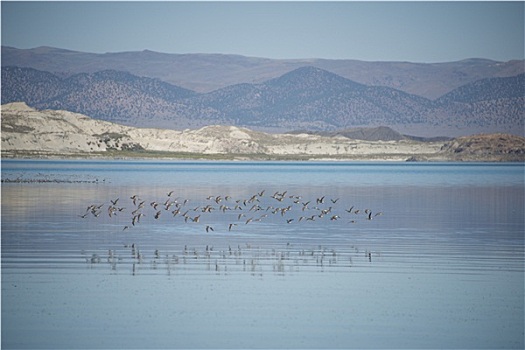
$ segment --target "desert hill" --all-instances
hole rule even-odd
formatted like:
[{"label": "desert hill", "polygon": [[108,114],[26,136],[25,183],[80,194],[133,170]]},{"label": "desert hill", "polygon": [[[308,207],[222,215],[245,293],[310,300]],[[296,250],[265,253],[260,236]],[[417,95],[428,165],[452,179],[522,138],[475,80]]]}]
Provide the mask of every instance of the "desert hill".
[{"label": "desert hill", "polygon": [[[357,140],[342,136],[326,136],[303,134],[270,134],[233,126],[209,126],[194,130],[172,130],[149,128],[137,128],[94,119],[73,112],[49,110],[40,111],[32,108],[23,103],[11,103],[2,106],[1,120],[2,132],[2,157],[164,157],[178,158],[182,157],[218,159],[302,159],[381,160],[469,160],[470,149],[463,139],[449,141],[423,142],[407,139],[395,141],[369,141]],[[524,160],[524,139],[516,136],[506,135],[497,135],[498,143],[494,152],[475,153],[475,160]],[[485,146],[493,147],[490,141],[486,141]]]}]

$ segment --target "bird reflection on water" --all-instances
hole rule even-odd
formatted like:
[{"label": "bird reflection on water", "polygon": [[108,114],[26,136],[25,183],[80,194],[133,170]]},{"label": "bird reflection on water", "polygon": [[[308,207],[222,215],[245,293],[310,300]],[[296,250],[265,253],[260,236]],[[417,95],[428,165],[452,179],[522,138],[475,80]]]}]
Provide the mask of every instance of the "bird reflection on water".
[{"label": "bird reflection on water", "polygon": [[[118,231],[125,235],[140,225],[144,225],[142,218],[151,218],[145,224],[153,224],[161,221],[180,226],[193,225],[192,230],[198,227],[202,227],[201,241],[219,234],[235,237],[250,230],[251,225],[267,222],[276,225],[326,225],[327,231],[331,222],[339,221],[345,224],[367,223],[384,213],[374,212],[369,208],[357,209],[355,204],[344,208],[340,203],[346,202],[337,198],[330,198],[325,195],[307,199],[302,196],[291,194],[287,191],[277,191],[272,195],[265,195],[266,190],[262,190],[243,198],[235,199],[228,195],[210,195],[195,205],[191,200],[175,196],[175,190],[170,190],[164,198],[149,201],[136,194],[128,196],[130,209],[126,209],[126,205],[118,207],[120,196],[106,203],[89,205],[84,213],[77,216],[84,220],[99,219],[106,205],[109,220],[116,225],[124,221],[124,227]],[[107,261],[115,271],[118,265],[132,265],[132,275],[148,266],[153,270],[159,270],[162,266],[169,274],[174,270],[193,270],[204,267],[207,272],[224,273],[238,271],[248,271],[253,274],[261,274],[264,270],[284,275],[285,271],[296,272],[303,269],[324,271],[325,268],[349,268],[357,258],[372,263],[372,252],[367,250],[363,256],[355,246],[344,246],[332,247],[320,244],[312,248],[303,244],[275,242],[266,245],[238,244],[236,249],[230,246],[215,250],[211,244],[189,247],[186,243],[181,251],[154,249],[151,253],[151,258],[140,251],[135,243],[125,245],[123,249],[130,249],[130,254],[119,251],[109,250]],[[85,258],[91,267],[103,263],[96,252],[97,258]]]},{"label": "bird reflection on water", "polygon": [[[170,275],[176,271],[188,273],[194,272],[237,273],[248,272],[254,275],[261,275],[265,273],[272,273],[284,275],[286,273],[297,273],[303,271],[314,271],[323,272],[330,268],[333,273],[353,267],[354,261],[365,262],[372,262],[372,252],[367,250],[363,253],[357,248],[353,246],[338,251],[334,248],[326,247],[320,245],[307,249],[288,243],[284,245],[270,247],[252,246],[247,243],[234,248],[230,246],[220,249],[216,249],[208,244],[204,247],[190,247],[186,245],[178,251],[156,249],[149,255],[141,252],[136,244],[126,245],[121,249],[108,251],[107,258],[102,258],[96,253],[92,253],[91,257],[84,259],[90,268],[106,264],[114,271],[120,270],[129,271],[130,267],[132,275],[138,275],[139,271],[145,274],[163,271]],[[381,256],[377,251],[374,256]],[[89,254],[83,250],[82,255]]]}]

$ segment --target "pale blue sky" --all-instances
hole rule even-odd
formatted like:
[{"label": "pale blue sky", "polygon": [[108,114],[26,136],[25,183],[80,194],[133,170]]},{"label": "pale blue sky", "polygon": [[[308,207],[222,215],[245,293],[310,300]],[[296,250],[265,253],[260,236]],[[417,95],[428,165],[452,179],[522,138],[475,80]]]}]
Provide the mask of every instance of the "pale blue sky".
[{"label": "pale blue sky", "polygon": [[273,58],[310,58],[355,59],[373,61],[445,62],[471,58],[486,58],[501,61],[524,58],[524,24],[525,2],[343,2],[164,2],[20,2],[2,1],[2,45],[26,48],[49,46],[95,53],[149,50],[170,53],[221,53]]}]

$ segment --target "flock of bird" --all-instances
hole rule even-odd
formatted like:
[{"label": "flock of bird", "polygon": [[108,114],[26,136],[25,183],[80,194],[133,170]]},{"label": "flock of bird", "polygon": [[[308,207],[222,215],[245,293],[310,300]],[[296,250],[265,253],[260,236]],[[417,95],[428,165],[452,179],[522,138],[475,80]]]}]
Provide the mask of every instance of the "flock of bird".
[{"label": "flock of bird", "polygon": [[[127,204],[119,198],[111,199],[106,203],[89,205],[79,217],[84,218],[106,215],[113,219],[127,214],[128,220],[121,229],[125,231],[138,226],[145,217],[156,220],[167,217],[188,224],[200,224],[208,234],[217,230],[232,232],[243,226],[272,219],[274,223],[293,224],[313,222],[324,220],[332,221],[343,220],[349,224],[354,224],[361,220],[369,221],[381,215],[383,212],[372,212],[370,208],[360,209],[353,205],[340,209],[340,198],[330,198],[325,195],[309,199],[283,191],[277,191],[272,194],[268,194],[265,189],[241,199],[235,199],[228,195],[210,195],[195,205],[192,200],[176,197],[173,191],[169,191],[163,199],[150,201],[143,199],[136,193],[127,198]],[[216,215],[227,216],[220,219]]]},{"label": "flock of bird", "polygon": [[[147,200],[136,194],[112,199],[100,204],[90,204],[83,213],[78,216],[84,219],[103,218],[116,226],[123,225],[121,230],[127,232],[143,225],[164,221],[175,226],[186,225],[193,225],[196,233],[200,231],[213,236],[217,233],[236,236],[243,239],[242,233],[250,230],[251,225],[267,222],[273,225],[272,229],[278,231],[282,225],[323,225],[321,230],[328,229],[328,224],[336,222],[348,225],[375,220],[383,212],[374,212],[368,208],[359,208],[355,205],[349,205],[349,198],[330,197],[325,195],[308,198],[285,191],[270,193],[264,189],[238,199],[228,195],[210,195],[199,200],[177,197],[174,190],[160,195],[161,199]],[[85,260],[91,265],[107,261],[115,271],[118,264],[131,264],[133,275],[148,265],[155,270],[164,267],[169,273],[175,269],[192,269],[198,266],[206,266],[207,270],[222,273],[228,271],[248,271],[253,274],[260,273],[270,267],[276,273],[307,268],[323,269],[330,266],[337,267],[352,266],[352,259],[360,258],[372,262],[372,251],[361,251],[353,246],[317,246],[308,248],[288,243],[283,247],[277,240],[264,248],[247,243],[230,245],[223,240],[218,240],[222,244],[227,244],[227,248],[214,248],[211,244],[197,248],[190,248],[185,244],[179,248],[169,251],[167,246],[149,253],[147,261],[145,253],[134,243],[125,245],[131,254],[110,249],[106,259],[101,258],[100,252],[85,256]],[[235,235],[236,231],[242,235]]]}]

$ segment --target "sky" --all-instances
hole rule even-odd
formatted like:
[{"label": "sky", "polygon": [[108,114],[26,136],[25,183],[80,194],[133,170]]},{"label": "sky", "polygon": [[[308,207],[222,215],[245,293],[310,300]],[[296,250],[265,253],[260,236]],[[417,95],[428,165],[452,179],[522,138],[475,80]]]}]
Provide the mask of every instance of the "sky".
[{"label": "sky", "polygon": [[427,63],[455,61],[470,58],[482,58],[504,61],[524,58],[524,31],[525,1],[503,2],[474,1],[462,2],[449,1],[369,2],[346,1],[328,2],[311,1],[231,2],[189,2],[175,1],[141,2],[72,1],[51,2],[45,1],[29,2],[1,1],[1,45],[23,48],[49,46],[78,51],[99,53],[149,50],[168,53],[217,53],[282,59],[301,58],[353,59],[368,61],[403,61]]}]

